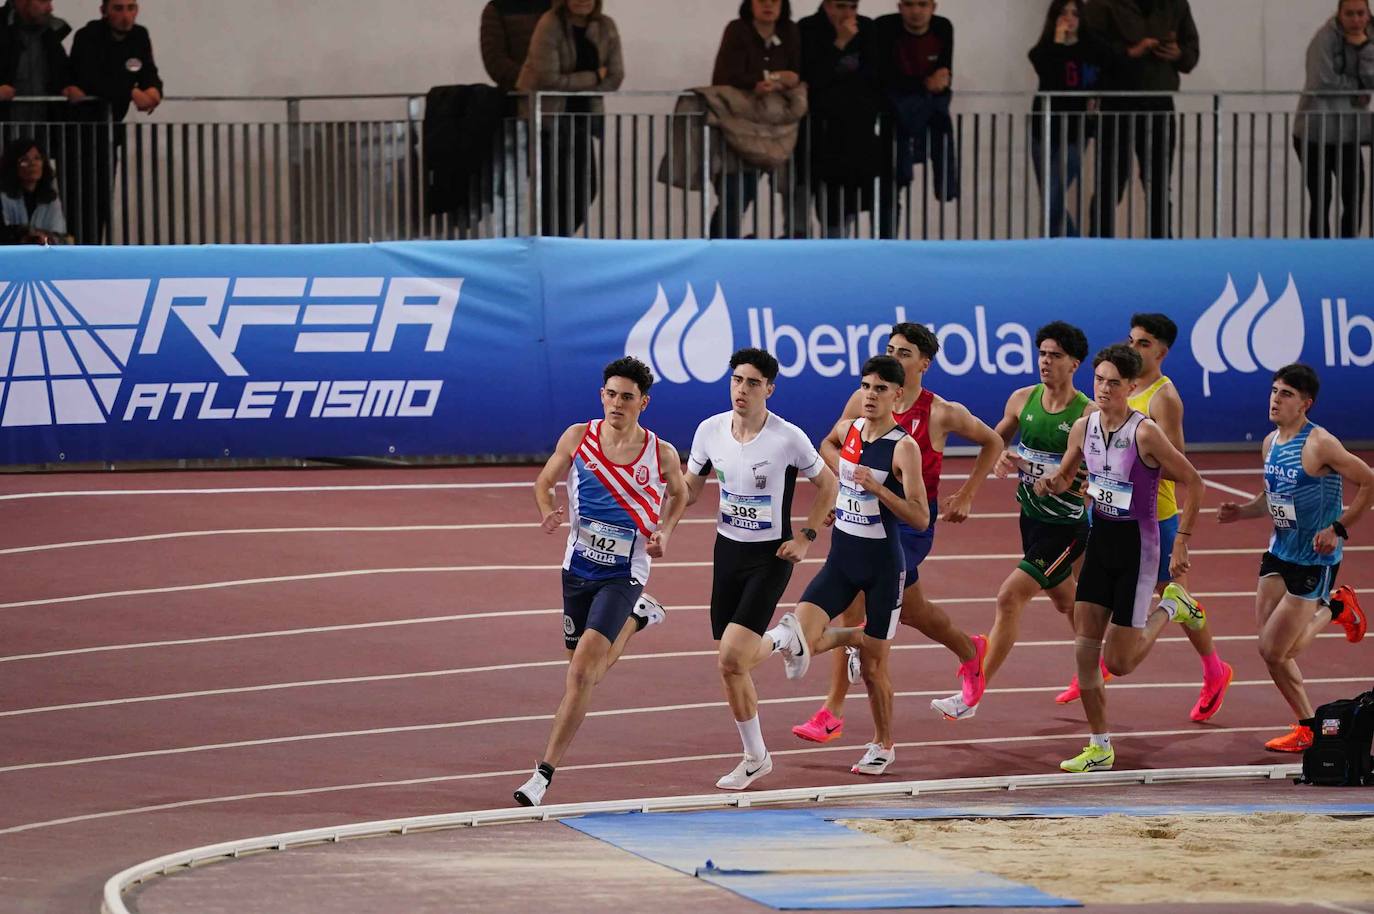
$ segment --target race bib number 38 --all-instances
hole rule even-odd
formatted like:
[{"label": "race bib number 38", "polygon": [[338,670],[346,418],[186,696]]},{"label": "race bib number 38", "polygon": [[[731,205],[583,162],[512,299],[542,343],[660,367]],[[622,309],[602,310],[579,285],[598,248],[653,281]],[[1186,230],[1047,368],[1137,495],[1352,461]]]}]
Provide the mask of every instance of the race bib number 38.
[{"label": "race bib number 38", "polygon": [[576,552],[590,562],[609,567],[628,566],[636,534],[634,529],[591,519],[583,518],[579,526]]},{"label": "race bib number 38", "polygon": [[771,497],[767,495],[757,496],[737,495],[722,489],[720,496],[720,511],[722,523],[739,529],[755,531],[772,529],[773,524]]},{"label": "race bib number 38", "polygon": [[1123,516],[1129,513],[1132,501],[1133,487],[1131,483],[1111,479],[1089,473],[1087,493],[1094,501],[1096,508],[1102,513],[1109,516]]}]

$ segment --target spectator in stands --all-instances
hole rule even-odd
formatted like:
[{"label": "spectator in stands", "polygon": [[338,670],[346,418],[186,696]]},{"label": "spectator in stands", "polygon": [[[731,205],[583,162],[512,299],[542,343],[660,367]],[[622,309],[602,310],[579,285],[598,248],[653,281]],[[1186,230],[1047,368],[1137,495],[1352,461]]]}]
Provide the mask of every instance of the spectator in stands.
[{"label": "spectator in stands", "polygon": [[[711,85],[715,87],[732,87],[759,98],[798,89],[802,83],[800,71],[802,66],[801,35],[792,17],[790,0],[741,0],[738,17],[725,27],[714,65]],[[744,211],[757,199],[760,170],[742,161],[734,173],[721,173],[715,180],[719,199],[710,224],[711,238],[738,238]],[[788,205],[786,234],[794,232],[793,207]],[[792,194],[791,181],[775,178]],[[806,204],[803,198],[800,209],[804,213]]]},{"label": "spectator in stands", "polygon": [[[1360,146],[1369,144],[1374,134],[1368,109],[1374,84],[1374,38],[1369,0],[1340,0],[1337,14],[1320,27],[1307,48],[1305,92],[1360,92],[1364,94],[1321,97],[1305,94],[1300,101],[1294,127],[1294,147],[1304,168],[1309,197],[1309,236],[1315,238],[1330,237],[1330,208],[1334,195],[1340,197],[1340,237],[1356,237],[1360,232],[1365,175]],[[1339,183],[1333,194],[1333,178]]]},{"label": "spectator in stands", "polygon": [[38,96],[64,96],[73,102],[83,99],[85,95],[75,83],[67,54],[61,43],[72,30],[65,21],[53,15],[53,0],[12,0],[0,13],[0,104],[0,120],[24,125],[19,130],[36,137],[57,164],[60,185],[70,207],[79,212],[79,163],[76,156],[76,133],[62,124],[70,114],[66,105],[32,102],[14,102],[15,97]]},{"label": "spectator in stands", "polygon": [[875,21],[876,62],[879,84],[888,101],[893,121],[891,135],[895,150],[893,181],[884,180],[880,189],[880,230],[883,238],[897,237],[902,212],[897,195],[911,183],[914,165],[929,162],[932,170],[934,197],[943,202],[958,198],[960,182],[953,124],[950,114],[954,28],[951,20],[936,14],[936,0],[898,0],[898,12],[880,17]]},{"label": "spectator in stands", "polygon": [[[101,104],[84,106],[80,113],[89,125],[81,136],[83,155],[83,178],[95,200],[96,226],[84,237],[88,243],[104,242],[110,219],[113,179],[126,132],[122,123],[131,105],[144,114],[151,114],[162,101],[163,83],[158,73],[148,30],[136,23],[140,5],[134,0],[105,0],[100,5],[101,18],[90,21],[76,33],[72,46],[71,61],[77,85],[86,94],[101,99]],[[104,127],[107,115],[115,124],[113,131]]]},{"label": "spectator in stands", "polygon": [[[602,0],[554,0],[551,9],[539,21],[532,36],[528,54],[516,84],[521,91],[614,92],[624,80],[624,63],[619,33],[613,20],[602,12]],[[573,236],[585,222],[589,204],[597,193],[596,166],[592,137],[601,137],[604,102],[601,97],[552,96],[541,99],[543,235]]]},{"label": "spectator in stands", "polygon": [[9,142],[0,158],[0,219],[3,223],[0,233],[0,240],[7,244],[30,243],[61,243],[66,240],[67,226],[61,202],[57,194],[52,164],[39,143],[31,137],[22,137]]},{"label": "spectator in stands", "polygon": [[480,28],[480,46],[484,65],[489,75],[498,88],[508,92],[514,91],[528,52],[530,41],[538,21],[550,8],[552,0],[490,0],[483,9]]},{"label": "spectator in stands", "polygon": [[[1080,29],[1085,0],[1053,0],[1049,7],[1039,41],[1028,54],[1037,74],[1039,92],[1082,92],[1083,96],[1046,98],[1038,95],[1034,102],[1030,132],[1032,163],[1043,193],[1049,194],[1049,216],[1048,235],[1076,237],[1080,234],[1077,222],[1064,205],[1067,194],[1080,177],[1083,152],[1097,122],[1088,120],[1086,113],[1095,102],[1088,94],[1098,85],[1108,51],[1096,37]],[[1044,143],[1048,109],[1049,144]],[[1047,151],[1049,172],[1048,184],[1044,175]]]},{"label": "spectator in stands", "polygon": [[[1105,97],[1102,106],[1104,114],[1097,140],[1099,156],[1098,181],[1092,205],[1093,232],[1101,237],[1113,237],[1116,209],[1131,177],[1130,158],[1133,149],[1146,196],[1147,234],[1154,238],[1170,238],[1172,222],[1170,185],[1176,142],[1171,94],[1130,97]],[[1103,90],[1174,93],[1180,89],[1180,74],[1190,73],[1199,61],[1201,41],[1187,0],[1093,0],[1084,8],[1087,31],[1105,44],[1110,52]]]},{"label": "spectator in stands", "polygon": [[874,131],[880,108],[872,50],[873,20],[858,14],[859,0],[823,0],[820,10],[798,22],[802,45],[802,77],[808,88],[809,128],[805,133],[810,189],[815,193],[815,208],[826,238],[846,237],[854,230],[860,210],[872,210],[872,189],[884,160]]}]

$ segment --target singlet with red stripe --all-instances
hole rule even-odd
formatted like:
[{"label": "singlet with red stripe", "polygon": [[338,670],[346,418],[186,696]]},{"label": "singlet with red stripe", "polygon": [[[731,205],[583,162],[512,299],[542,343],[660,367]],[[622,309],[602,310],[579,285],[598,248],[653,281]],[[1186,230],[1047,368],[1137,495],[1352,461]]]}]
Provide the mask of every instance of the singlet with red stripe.
[{"label": "singlet with red stripe", "polygon": [[930,434],[930,417],[934,394],[927,389],[923,389],[910,409],[904,412],[893,412],[895,422],[912,437],[920,448],[922,464],[922,477],[926,489],[927,501],[932,507],[938,504],[938,490],[944,452],[935,450],[931,445]]},{"label": "singlet with red stripe", "polygon": [[658,529],[665,484],[659,460],[658,436],[645,429],[645,445],[637,457],[628,464],[616,464],[607,459],[598,444],[602,420],[592,420],[577,449],[567,478],[570,530],[563,568],[578,576],[589,579],[628,577],[642,584],[648,581],[650,560],[646,552],[648,538]]}]

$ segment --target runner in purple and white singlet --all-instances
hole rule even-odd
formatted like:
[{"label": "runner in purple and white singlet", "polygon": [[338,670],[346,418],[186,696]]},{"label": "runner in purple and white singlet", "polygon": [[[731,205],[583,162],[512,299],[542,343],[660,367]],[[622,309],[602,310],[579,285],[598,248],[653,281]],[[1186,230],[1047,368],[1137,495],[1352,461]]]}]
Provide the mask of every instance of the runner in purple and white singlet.
[{"label": "runner in purple and white singlet", "polygon": [[1189,544],[1202,499],[1202,482],[1196,470],[1158,426],[1128,404],[1133,381],[1142,371],[1142,359],[1129,345],[1119,344],[1102,349],[1094,359],[1094,394],[1099,410],[1074,422],[1059,470],[1036,483],[1036,493],[1042,496],[1067,491],[1084,461],[1088,469],[1087,495],[1093,502],[1092,525],[1077,588],[1074,611],[1076,665],[1085,713],[1091,728],[1091,743],[1077,756],[1060,764],[1063,770],[1074,772],[1111,769],[1115,758],[1108,730],[1102,664],[1114,677],[1129,674],[1142,662],[1167,623],[1174,620],[1194,629],[1206,620],[1201,607],[1181,588],[1170,585],[1156,605],[1153,593],[1159,569],[1160,538],[1157,511],[1157,494],[1161,477],[1181,483],[1187,488],[1178,537],[1170,563],[1171,575],[1185,573],[1189,566]]}]

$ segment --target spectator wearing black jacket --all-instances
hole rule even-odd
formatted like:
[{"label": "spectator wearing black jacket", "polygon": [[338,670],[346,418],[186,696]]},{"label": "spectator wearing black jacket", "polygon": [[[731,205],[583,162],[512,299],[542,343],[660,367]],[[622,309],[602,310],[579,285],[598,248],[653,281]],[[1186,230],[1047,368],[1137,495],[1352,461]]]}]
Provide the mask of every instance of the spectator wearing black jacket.
[{"label": "spectator wearing black jacket", "polygon": [[[110,219],[113,180],[126,132],[122,123],[131,105],[144,114],[151,114],[162,101],[163,84],[154,59],[151,40],[147,29],[135,23],[140,7],[136,0],[104,0],[101,5],[101,18],[90,21],[76,33],[72,46],[71,63],[76,82],[82,91],[101,100],[100,104],[84,106],[82,120],[88,123],[82,135],[83,161],[82,178],[96,202],[96,227],[85,240],[95,243],[104,240]],[[107,116],[115,124],[112,130],[104,128]]]},{"label": "spectator wearing black jacket", "polygon": [[859,0],[824,0],[816,13],[799,21],[802,46],[802,79],[809,87],[809,116],[805,137],[810,190],[815,194],[815,209],[826,238],[846,237],[854,230],[860,210],[872,210],[872,188],[884,160],[874,131],[881,106],[873,57],[873,20],[858,14]]},{"label": "spectator wearing black jacket", "polygon": [[1188,0],[1094,0],[1085,7],[1085,28],[1110,50],[1103,90],[1163,93],[1130,97],[1105,96],[1101,107],[1105,114],[1097,140],[1099,156],[1098,184],[1091,211],[1098,237],[1113,237],[1116,209],[1131,178],[1131,155],[1133,150],[1146,197],[1147,234],[1154,238],[1170,237],[1172,222],[1170,182],[1177,141],[1172,93],[1179,91],[1182,74],[1190,73],[1200,61],[1200,40]]},{"label": "spectator wearing black jacket", "polygon": [[898,0],[898,13],[879,17],[874,24],[875,64],[880,91],[885,97],[892,120],[889,142],[895,146],[894,164],[880,185],[880,231],[883,237],[897,237],[901,210],[898,194],[911,183],[914,165],[928,163],[932,171],[934,197],[943,202],[958,198],[960,181],[953,125],[950,115],[954,38],[954,27],[949,19],[935,14],[936,0]]},{"label": "spectator wearing black jacket", "polygon": [[[1047,235],[1077,237],[1080,231],[1076,220],[1066,209],[1065,198],[1080,177],[1083,154],[1087,144],[1095,132],[1096,122],[1086,114],[1095,102],[1091,93],[1101,82],[1101,72],[1109,51],[1094,36],[1081,29],[1084,0],[1053,0],[1049,7],[1039,41],[1028,54],[1038,75],[1038,92],[1083,93],[1071,96],[1036,96],[1030,128],[1032,163],[1043,193],[1048,193],[1049,213]],[[1049,170],[1048,190],[1045,178],[1046,157]],[[1049,129],[1048,149],[1044,139],[1047,124]]]}]

